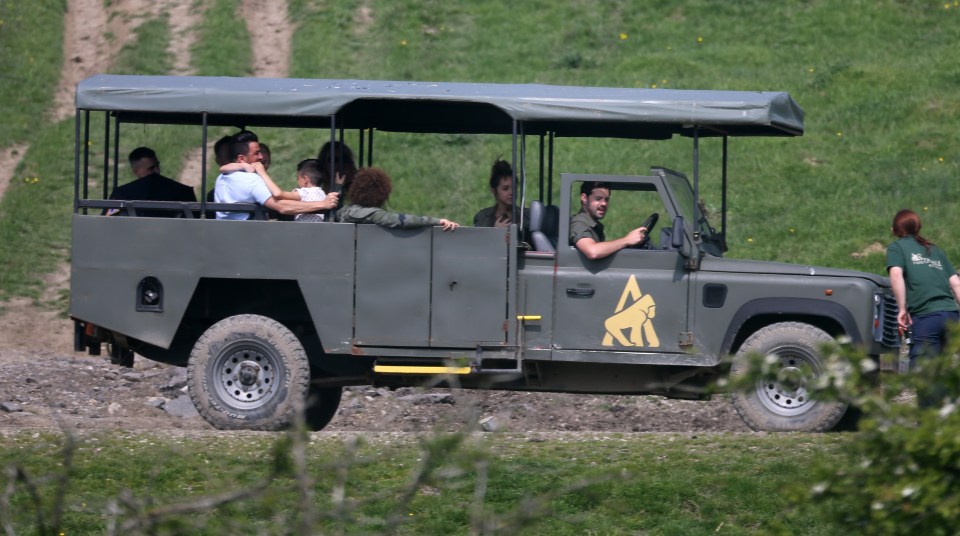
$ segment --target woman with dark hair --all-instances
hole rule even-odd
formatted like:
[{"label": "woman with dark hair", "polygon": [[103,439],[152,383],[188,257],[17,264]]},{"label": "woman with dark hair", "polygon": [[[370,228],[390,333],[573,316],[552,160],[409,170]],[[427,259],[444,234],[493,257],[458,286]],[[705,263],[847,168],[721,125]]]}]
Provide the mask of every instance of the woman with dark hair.
[{"label": "woman with dark hair", "polygon": [[348,192],[350,203],[338,211],[338,221],[345,223],[372,223],[391,228],[413,228],[433,226],[441,226],[444,231],[457,229],[459,224],[446,219],[423,216],[418,216],[388,211],[383,208],[392,190],[392,181],[385,171],[379,168],[372,167],[359,170],[354,177]]},{"label": "woman with dark hair", "polygon": [[[334,142],[327,142],[319,149],[317,160],[319,160],[324,174],[322,184],[327,187],[327,191],[339,191],[338,186],[342,185],[342,191],[348,191],[353,177],[358,172],[351,149],[339,140]],[[330,173],[331,159],[333,159],[334,173],[332,180]]]},{"label": "woman with dark hair", "polygon": [[891,231],[898,239],[888,247],[886,261],[892,289],[898,305],[898,322],[901,329],[912,328],[910,352],[910,367],[914,368],[918,356],[931,357],[941,353],[947,334],[948,324],[957,322],[960,317],[958,306],[960,302],[960,278],[942,250],[920,235],[921,223],[920,216],[910,210],[901,210],[894,217]]},{"label": "woman with dark hair", "polygon": [[474,227],[507,227],[511,225],[513,216],[513,171],[510,163],[503,160],[498,157],[492,166],[489,182],[489,186],[495,202],[493,206],[482,209],[476,213],[473,222]]}]

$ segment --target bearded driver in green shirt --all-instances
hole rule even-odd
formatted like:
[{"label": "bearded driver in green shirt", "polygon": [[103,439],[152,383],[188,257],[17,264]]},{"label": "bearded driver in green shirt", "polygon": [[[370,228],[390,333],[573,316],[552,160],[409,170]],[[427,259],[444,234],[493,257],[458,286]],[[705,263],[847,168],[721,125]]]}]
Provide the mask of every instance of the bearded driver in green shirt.
[{"label": "bearded driver in green shirt", "polygon": [[921,223],[920,217],[912,210],[901,210],[893,217],[892,232],[899,239],[888,247],[886,261],[891,284],[898,307],[898,324],[903,329],[912,328],[910,352],[910,369],[916,367],[918,356],[929,357],[936,356],[942,352],[950,324],[955,324],[960,318],[958,307],[960,300],[960,278],[941,249],[931,243],[920,235]]},{"label": "bearded driver in green shirt", "polygon": [[604,224],[600,223],[607,211],[611,193],[609,183],[587,181],[582,183],[580,189],[581,211],[572,217],[570,221],[570,244],[576,247],[587,259],[594,260],[604,258],[613,254],[625,248],[637,245],[644,241],[647,233],[647,228],[642,226],[632,230],[622,237],[607,241],[604,232]]}]

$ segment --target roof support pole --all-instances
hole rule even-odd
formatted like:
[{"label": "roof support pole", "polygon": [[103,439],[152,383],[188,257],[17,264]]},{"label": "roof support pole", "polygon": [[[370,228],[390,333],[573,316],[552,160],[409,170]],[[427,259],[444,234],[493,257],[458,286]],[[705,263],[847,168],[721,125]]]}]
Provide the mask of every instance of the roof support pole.
[{"label": "roof support pole", "polygon": [[368,141],[367,162],[367,167],[372,166],[373,160],[373,150],[374,132],[375,128],[371,127],[369,133]]},{"label": "roof support pole", "polygon": [[699,189],[699,127],[697,124],[694,128],[694,134],[693,138],[694,146],[693,153],[694,187],[694,203],[693,212],[694,216],[693,229],[695,239],[699,239],[699,223],[701,220],[699,202],[700,204]]},{"label": "roof support pole", "polygon": [[542,203],[544,199],[544,175],[545,157],[544,153],[545,145],[545,135],[540,133],[539,140],[539,184],[538,199]]},{"label": "roof support pole", "polygon": [[[512,122],[512,153],[511,166],[514,171],[512,179],[512,190],[515,194],[518,192],[517,185],[517,173],[516,173],[518,154],[518,122],[514,119]],[[519,221],[519,216],[516,202],[517,196],[514,195],[514,201],[512,209],[512,219],[515,223]]]},{"label": "roof support pole", "polygon": [[[339,128],[339,146],[334,146],[334,148],[338,150],[334,152],[335,157],[338,162],[337,169],[341,174],[344,170],[343,161],[344,163],[344,127],[341,125]],[[334,180],[337,178],[334,174]]]},{"label": "roof support pole", "polygon": [[722,188],[721,211],[721,236],[723,243],[724,252],[727,248],[726,244],[727,226],[727,181],[728,177],[727,173],[728,167],[728,136],[724,135],[722,145]]},{"label": "roof support pole", "polygon": [[363,166],[364,159],[365,141],[365,128],[358,128],[359,147],[358,151],[357,162],[358,166]]},{"label": "roof support pole", "polygon": [[[526,161],[526,138],[524,130],[524,125],[521,121],[520,126],[520,153],[519,180],[520,186],[519,205],[520,219],[516,220],[522,236],[524,230],[523,219],[525,207],[525,192],[526,179],[525,175]],[[514,189],[514,201],[518,198]],[[514,174],[518,175],[515,169]]]},{"label": "roof support pole", "polygon": [[201,170],[200,213],[202,218],[206,218],[207,180],[207,150],[208,128],[208,115],[206,111],[201,113],[202,128],[201,160],[202,166]]},{"label": "roof support pole", "polygon": [[114,130],[114,146],[113,151],[114,155],[113,168],[113,184],[115,190],[118,186],[118,174],[120,157],[119,150],[119,134],[120,126],[119,115],[117,115],[114,121],[115,125]]},{"label": "roof support pole", "polygon": [[[89,171],[90,147],[90,110],[84,110],[84,126],[83,149],[83,181],[84,185],[83,190],[83,198],[88,199]],[[104,186],[104,192],[106,192],[106,186]],[[102,196],[105,200],[106,195]],[[85,209],[84,214],[87,213]]]},{"label": "roof support pole", "polygon": [[[75,139],[74,156],[75,160],[74,171],[74,193],[73,212],[77,214],[79,205],[78,201],[80,192],[80,135],[81,113],[79,109],[75,109]],[[84,179],[84,191],[86,196],[87,183]],[[87,145],[84,141],[85,147]],[[88,112],[85,114],[88,116]]]},{"label": "roof support pole", "polygon": [[109,111],[104,111],[104,144],[103,169],[104,199],[107,199],[107,192],[109,181],[109,175],[110,139],[110,130]]},{"label": "roof support pole", "polygon": [[[336,188],[335,171],[335,163],[336,157],[335,153],[336,147],[336,135],[337,131],[335,114],[330,116],[330,150],[329,175],[330,183],[328,192],[337,192]],[[328,221],[331,221],[328,217]]]},{"label": "roof support pole", "polygon": [[547,176],[548,180],[547,205],[552,205],[553,174],[554,154],[554,133],[552,130],[549,134],[549,145],[548,168]]}]

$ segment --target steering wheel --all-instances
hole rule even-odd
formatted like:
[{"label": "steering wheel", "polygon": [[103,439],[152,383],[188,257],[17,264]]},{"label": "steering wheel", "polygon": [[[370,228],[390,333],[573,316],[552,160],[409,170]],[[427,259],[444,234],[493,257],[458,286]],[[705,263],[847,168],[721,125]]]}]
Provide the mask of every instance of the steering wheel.
[{"label": "steering wheel", "polygon": [[659,213],[654,212],[640,225],[647,229],[642,241],[634,246],[632,247],[639,249],[647,247],[651,234],[659,219]]}]

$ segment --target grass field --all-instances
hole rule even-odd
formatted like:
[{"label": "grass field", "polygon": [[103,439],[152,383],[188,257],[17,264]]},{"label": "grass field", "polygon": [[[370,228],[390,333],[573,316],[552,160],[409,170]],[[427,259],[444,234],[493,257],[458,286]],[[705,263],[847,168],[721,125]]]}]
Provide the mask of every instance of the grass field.
[{"label": "grass field", "polygon": [[[273,534],[299,531],[305,518],[315,518],[315,533],[467,534],[485,527],[501,534],[606,534],[768,534],[786,529],[795,535],[835,534],[838,529],[812,511],[796,510],[796,498],[815,484],[810,468],[815,460],[836,450],[847,440],[844,435],[738,435],[632,434],[552,435],[538,439],[504,436],[375,436],[354,445],[353,441],[316,435],[304,451],[309,485],[305,503],[298,480],[289,475],[269,477],[277,464],[277,445],[274,434],[244,434],[242,449],[233,435],[202,439],[160,438],[151,434],[117,433],[84,438],[74,456],[62,530],[66,534],[102,534],[108,521],[103,514],[112,498],[121,497],[119,522],[129,515],[165,511],[206,500],[217,494],[251,488],[267,478],[269,486],[257,497],[231,503],[198,515],[173,517],[159,533],[221,534],[238,530]],[[0,439],[0,465],[16,464],[33,478],[60,474],[62,437],[23,434]],[[10,501],[16,527],[31,527],[35,510],[23,485]],[[52,486],[46,486],[42,501],[47,516],[54,497]]]},{"label": "grass field", "polygon": [[[960,40],[960,5],[942,0],[669,2],[604,1],[452,2],[437,0],[288,0],[295,22],[291,77],[497,82],[694,89],[788,90],[806,111],[806,134],[798,139],[740,139],[731,141],[729,256],[884,272],[883,254],[852,257],[871,243],[888,243],[890,218],[897,209],[911,206],[924,217],[926,234],[960,264],[958,193],[960,82],[956,45]],[[476,518],[509,520],[526,497],[548,495],[550,509],[526,530],[531,534],[766,534],[786,524],[793,534],[837,534],[816,512],[791,513],[794,502],[787,490],[813,486],[807,467],[845,441],[844,435],[765,435],[694,437],[680,435],[535,442],[491,440],[460,450],[406,503],[403,488],[423,455],[414,443],[373,444],[359,448],[346,497],[368,497],[352,517],[317,521],[324,532],[368,533],[385,528],[394,513],[402,516],[401,534],[468,533]],[[22,142],[30,146],[0,204],[0,299],[41,296],[45,277],[68,259],[74,164],[73,118],[54,123],[48,114],[61,63],[65,0],[0,0],[0,149]],[[85,440],[76,457],[64,525],[66,534],[103,533],[106,502],[128,488],[139,507],[191,498],[252,483],[268,474],[275,435],[199,442],[120,434]],[[377,162],[396,178],[392,208],[449,217],[464,223],[490,202],[485,179],[494,157],[511,152],[504,137],[416,137],[390,134],[378,137]],[[690,141],[605,143],[589,140],[559,140],[556,172],[644,173],[652,164],[692,172]],[[205,75],[243,76],[250,73],[250,37],[235,15],[239,0],[210,0],[192,52],[195,71]],[[220,534],[227,529],[277,527],[304,512],[288,475],[269,487],[263,501],[227,506],[195,518],[181,518],[168,532]],[[164,49],[173,36],[163,18],[146,22],[109,71],[115,73],[163,74],[172,64]],[[33,475],[56,474],[62,459],[56,437],[22,435],[0,439],[0,467],[16,462]],[[291,188],[294,163],[315,154],[326,133],[267,130],[258,132],[274,149],[273,176]],[[172,127],[128,133],[119,153],[147,143],[160,153],[166,175],[175,175],[198,138]],[[319,439],[307,449],[315,486],[308,500],[322,513],[334,495],[336,468],[326,464],[344,452],[340,441]],[[719,208],[719,143],[703,143],[703,193],[709,207]],[[16,523],[27,534],[31,515],[49,506],[53,487],[42,481],[40,509],[20,491],[11,497]],[[480,508],[474,498],[481,461],[489,462],[487,490]],[[610,235],[625,231],[630,217],[612,218]],[[356,15],[361,6],[370,7],[371,21],[359,26]],[[604,480],[578,489],[583,477]],[[91,130],[102,132],[102,118],[93,118]]]},{"label": "grass field", "polygon": [[[730,256],[859,269],[883,273],[882,254],[856,259],[851,255],[873,243],[889,241],[889,219],[898,208],[913,207],[926,218],[926,233],[955,259],[960,259],[951,231],[960,222],[956,178],[960,170],[959,135],[950,120],[960,109],[956,88],[960,75],[952,44],[960,40],[960,7],[940,2],[736,2],[631,3],[626,1],[545,3],[402,1],[369,2],[372,21],[360,27],[353,16],[360,3],[293,0],[289,8],[296,25],[290,76],[307,77],[523,82],[581,85],[789,91],[806,110],[806,134],[800,139],[736,139],[731,142]],[[38,296],[42,276],[67,254],[73,124],[45,124],[42,111],[49,104],[58,56],[36,39],[57,39],[63,1],[34,3],[2,2],[0,44],[25,53],[3,57],[5,77],[26,82],[26,86],[3,85],[12,97],[3,100],[5,124],[21,127],[5,129],[0,145],[29,140],[31,147],[0,207],[0,257],[9,268],[0,275],[0,296]],[[509,140],[389,136],[378,137],[377,164],[387,168],[398,182],[391,204],[401,210],[439,214],[467,223],[478,208],[490,204],[484,181],[495,156],[510,153]],[[558,141],[556,172],[644,173],[652,164],[692,172],[690,141],[601,143],[585,140]],[[193,53],[194,68],[201,74],[238,76],[249,73],[249,35],[229,17],[238,0],[217,0],[204,18]],[[260,132],[276,150],[274,176],[290,188],[294,163],[316,153],[324,133]],[[154,73],[157,65],[169,67],[168,58],[151,66],[139,64],[138,57],[163,57],[170,27],[161,19],[146,25],[110,71]],[[149,134],[144,139],[126,138],[122,153],[148,140],[158,151],[170,175],[199,136]],[[703,193],[709,207],[719,208],[719,143],[703,144]],[[622,232],[633,221],[613,209],[610,233]]]}]

